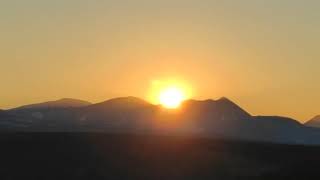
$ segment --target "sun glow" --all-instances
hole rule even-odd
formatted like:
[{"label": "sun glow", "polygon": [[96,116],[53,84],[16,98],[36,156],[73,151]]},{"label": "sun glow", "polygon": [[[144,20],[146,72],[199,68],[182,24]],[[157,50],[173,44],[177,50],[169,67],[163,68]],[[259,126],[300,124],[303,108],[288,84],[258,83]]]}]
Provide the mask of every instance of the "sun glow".
[{"label": "sun glow", "polygon": [[160,91],[159,97],[159,101],[161,105],[167,108],[169,108],[171,109],[179,107],[181,103],[185,98],[185,96],[182,90],[178,88],[174,87],[170,87],[166,89],[164,89],[161,93]]},{"label": "sun glow", "polygon": [[172,80],[155,80],[150,84],[152,84],[149,96],[148,100],[149,99],[152,103],[161,105],[165,108],[173,109],[178,108],[183,101],[187,99],[191,98],[191,90],[189,85],[185,82],[181,80],[174,80],[170,79]]}]

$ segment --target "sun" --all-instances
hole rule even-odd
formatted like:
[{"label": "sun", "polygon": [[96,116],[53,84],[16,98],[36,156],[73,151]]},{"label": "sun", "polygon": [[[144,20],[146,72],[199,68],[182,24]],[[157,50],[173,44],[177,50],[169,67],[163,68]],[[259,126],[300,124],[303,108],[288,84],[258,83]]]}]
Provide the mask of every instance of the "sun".
[{"label": "sun", "polygon": [[186,97],[182,89],[180,89],[176,87],[168,87],[160,91],[159,98],[159,102],[162,106],[166,108],[173,109],[178,108],[182,102],[183,101],[187,98]]},{"label": "sun", "polygon": [[184,79],[173,78],[169,78],[165,79],[161,78],[163,79],[153,79],[150,83],[150,87],[149,92],[146,98],[153,104],[158,105],[160,105],[165,108],[172,109],[178,109],[181,104],[184,101],[191,98],[194,92],[190,83],[185,81]]}]

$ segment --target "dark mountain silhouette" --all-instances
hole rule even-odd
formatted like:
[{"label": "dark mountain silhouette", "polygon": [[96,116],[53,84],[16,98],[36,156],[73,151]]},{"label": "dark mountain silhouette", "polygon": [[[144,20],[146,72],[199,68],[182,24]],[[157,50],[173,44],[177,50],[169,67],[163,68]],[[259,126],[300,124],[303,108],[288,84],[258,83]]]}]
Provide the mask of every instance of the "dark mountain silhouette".
[{"label": "dark mountain silhouette", "polygon": [[62,131],[73,130],[71,129],[78,128],[74,125],[75,123],[73,117],[73,111],[74,109],[91,105],[91,103],[86,101],[69,98],[64,98],[55,101],[51,101],[40,103],[27,105],[16,108],[11,109],[6,111],[6,118],[0,119],[0,126],[3,129],[13,131],[47,131],[51,130]]},{"label": "dark mountain silhouette", "polygon": [[6,118],[9,116],[7,112],[4,110],[0,110],[0,117],[1,119]]},{"label": "dark mountain silhouette", "polygon": [[142,106],[148,106],[152,105],[150,104],[146,101],[142,99],[135,97],[130,96],[128,97],[123,97],[115,98],[99,103],[94,104],[88,108],[108,108],[112,107],[117,108],[132,108]]},{"label": "dark mountain silhouette", "polygon": [[320,130],[313,128],[309,128],[290,118],[271,116],[253,116],[244,110],[239,106],[227,98],[223,98],[216,100],[205,100],[203,101],[191,100],[184,101],[179,109],[166,109],[160,106],[151,104],[141,99],[134,97],[123,97],[111,99],[100,103],[90,105],[88,102],[76,100],[66,99],[26,106],[6,111],[0,111],[0,128],[5,130],[24,131],[48,131],[97,132],[138,133],[191,135],[204,137],[227,138],[239,140],[254,141],[261,141],[291,144],[320,144]]},{"label": "dark mountain silhouette", "polygon": [[304,124],[307,125],[305,126],[320,128],[320,115],[318,115],[316,116]]},{"label": "dark mountain silhouette", "polygon": [[91,105],[91,103],[86,101],[76,99],[68,98],[64,98],[59,100],[54,101],[50,101],[46,102],[33,104],[27,105],[22,106],[17,108],[11,109],[13,110],[17,110],[34,109],[38,109],[55,108],[60,108],[77,107],[81,107]]}]

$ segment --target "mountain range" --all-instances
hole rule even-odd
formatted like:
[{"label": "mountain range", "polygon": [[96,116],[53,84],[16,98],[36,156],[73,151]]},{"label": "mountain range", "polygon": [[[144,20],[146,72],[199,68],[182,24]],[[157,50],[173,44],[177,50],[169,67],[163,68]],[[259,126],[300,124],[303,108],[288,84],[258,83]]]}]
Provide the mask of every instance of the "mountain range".
[{"label": "mountain range", "polygon": [[121,97],[94,104],[85,101],[73,99],[64,99],[29,105],[7,110],[0,110],[0,131],[29,132],[94,132],[154,134],[164,134],[183,135],[212,138],[220,138],[236,140],[279,143],[288,144],[320,145],[320,126],[320,115],[314,118],[305,124],[302,124],[295,120],[290,118],[275,116],[253,116],[236,104],[227,98],[223,98],[216,100],[190,100],[184,101],[179,109],[166,109],[159,105],[154,105],[135,97]]}]

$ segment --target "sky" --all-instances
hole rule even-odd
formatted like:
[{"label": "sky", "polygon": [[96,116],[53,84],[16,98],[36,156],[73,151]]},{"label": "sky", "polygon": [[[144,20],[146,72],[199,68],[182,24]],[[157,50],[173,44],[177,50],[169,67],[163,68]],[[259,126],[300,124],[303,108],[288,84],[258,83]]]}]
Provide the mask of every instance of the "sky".
[{"label": "sky", "polygon": [[319,81],[320,55],[320,10],[320,1],[316,0],[163,0],[111,0],[107,1],[95,0],[1,0],[0,5],[0,83],[0,108],[5,109],[15,107],[20,105],[68,97],[97,102],[120,96],[135,96],[147,99],[152,85],[156,81],[171,81],[182,82],[192,89],[192,99],[215,99],[226,96],[254,115],[277,115],[291,117],[303,122],[320,113],[320,85]]}]

